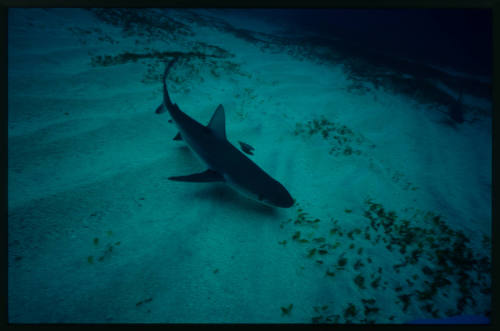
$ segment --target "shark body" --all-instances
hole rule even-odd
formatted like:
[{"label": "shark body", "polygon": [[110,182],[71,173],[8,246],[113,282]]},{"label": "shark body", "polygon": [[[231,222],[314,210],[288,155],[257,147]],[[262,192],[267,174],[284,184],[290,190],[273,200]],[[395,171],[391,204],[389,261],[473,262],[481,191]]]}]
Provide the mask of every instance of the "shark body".
[{"label": "shark body", "polygon": [[169,71],[178,58],[174,58],[166,67],[163,78],[163,104],[157,109],[156,113],[168,111],[179,131],[174,140],[184,140],[189,147],[207,167],[206,171],[190,175],[169,177],[170,180],[192,182],[223,182],[244,195],[255,200],[268,205],[285,208],[292,207],[294,200],[284,186],[269,175],[227,140],[225,128],[225,115],[223,107],[219,105],[207,126],[201,124],[180,110],[178,106],[171,101],[166,86],[166,79]]}]

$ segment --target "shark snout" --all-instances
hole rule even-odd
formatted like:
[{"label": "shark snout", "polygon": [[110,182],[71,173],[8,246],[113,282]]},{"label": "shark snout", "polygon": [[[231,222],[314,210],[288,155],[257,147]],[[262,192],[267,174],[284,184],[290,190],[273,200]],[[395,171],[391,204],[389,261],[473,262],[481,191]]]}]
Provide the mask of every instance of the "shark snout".
[{"label": "shark snout", "polygon": [[294,200],[290,194],[286,191],[285,190],[286,196],[281,199],[282,203],[283,204],[279,207],[287,208],[292,207],[294,204]]},{"label": "shark snout", "polygon": [[294,203],[294,200],[290,194],[283,185],[279,184],[279,188],[276,193],[273,199],[275,201],[272,201],[273,205],[278,206],[276,207],[287,208],[292,207]]}]

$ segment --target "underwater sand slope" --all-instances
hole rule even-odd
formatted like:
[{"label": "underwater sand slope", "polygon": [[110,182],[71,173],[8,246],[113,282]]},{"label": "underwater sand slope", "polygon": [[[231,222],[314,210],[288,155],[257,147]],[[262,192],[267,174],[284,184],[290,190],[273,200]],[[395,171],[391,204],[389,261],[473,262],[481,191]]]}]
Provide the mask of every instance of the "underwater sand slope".
[{"label": "underwater sand slope", "polygon": [[[233,26],[202,11],[120,11],[91,11],[68,9],[18,9],[9,13],[9,137],[8,145],[9,241],[9,322],[119,322],[160,323],[357,322],[398,323],[422,317],[485,313],[489,309],[490,285],[488,251],[490,222],[490,136],[481,121],[455,129],[441,126],[431,108],[365,82],[354,86],[342,63],[323,63],[299,54],[300,46]],[[298,204],[289,210],[273,210],[240,196],[222,184],[195,185],[167,181],[167,177],[205,170],[184,145],[171,139],[178,133],[167,117],[153,113],[161,100],[161,76],[165,61],[175,55],[183,58],[168,83],[174,102],[195,119],[206,124],[219,103],[225,106],[228,139],[234,144],[241,140],[255,147],[253,160],[287,187]],[[466,257],[471,270],[459,267]],[[464,241],[461,230],[467,233],[471,243]]]}]

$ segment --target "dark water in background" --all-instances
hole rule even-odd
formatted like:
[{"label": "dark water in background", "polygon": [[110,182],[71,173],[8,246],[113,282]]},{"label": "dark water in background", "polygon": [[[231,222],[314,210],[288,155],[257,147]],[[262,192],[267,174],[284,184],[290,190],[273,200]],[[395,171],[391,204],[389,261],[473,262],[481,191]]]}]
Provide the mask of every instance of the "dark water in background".
[{"label": "dark water in background", "polygon": [[[306,31],[325,38],[333,37],[340,38],[347,42],[354,42],[360,46],[388,54],[430,64],[451,68],[458,71],[479,75],[490,75],[492,68],[492,12],[488,9],[256,9],[249,11],[240,11],[239,15],[253,15],[267,19],[275,23],[280,22],[290,30],[302,33]],[[237,10],[232,10],[231,15],[238,15]]]}]

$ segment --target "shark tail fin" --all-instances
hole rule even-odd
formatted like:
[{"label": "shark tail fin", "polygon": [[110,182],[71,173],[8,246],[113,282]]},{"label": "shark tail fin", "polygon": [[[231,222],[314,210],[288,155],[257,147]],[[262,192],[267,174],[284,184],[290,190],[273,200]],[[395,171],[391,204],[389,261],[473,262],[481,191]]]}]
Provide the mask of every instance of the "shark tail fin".
[{"label": "shark tail fin", "polygon": [[172,102],[168,93],[166,85],[166,80],[169,72],[174,63],[178,60],[178,57],[176,57],[170,61],[166,67],[163,77],[163,88],[164,104],[167,109],[171,111],[179,110],[178,109],[178,107],[174,104]]}]

